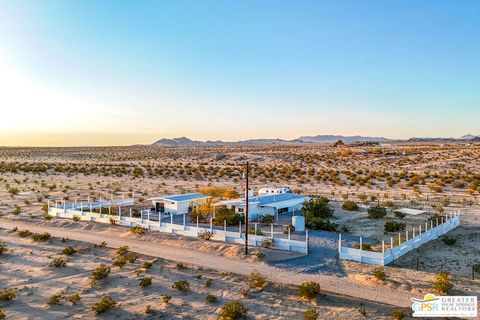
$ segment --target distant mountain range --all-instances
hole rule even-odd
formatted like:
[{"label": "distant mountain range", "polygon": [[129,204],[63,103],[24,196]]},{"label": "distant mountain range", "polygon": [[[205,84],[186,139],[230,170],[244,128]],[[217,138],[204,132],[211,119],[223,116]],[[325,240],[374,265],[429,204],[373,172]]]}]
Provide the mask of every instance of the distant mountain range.
[{"label": "distant mountain range", "polygon": [[243,146],[268,145],[276,145],[299,144],[306,143],[329,144],[341,140],[346,144],[350,144],[366,142],[389,143],[390,142],[435,142],[439,143],[444,142],[480,142],[480,135],[474,135],[468,134],[458,138],[418,138],[416,137],[408,139],[393,139],[382,137],[350,136],[332,135],[303,136],[293,140],[273,139],[253,139],[231,142],[227,142],[219,140],[211,141],[212,140],[202,141],[192,140],[186,137],[174,138],[170,139],[166,138],[160,139],[151,145],[160,146]]},{"label": "distant mountain range", "polygon": [[170,139],[166,138],[161,139],[153,143],[152,145],[161,146],[232,146],[249,145],[253,146],[258,145],[278,145],[297,144],[308,143],[329,144],[341,140],[346,144],[350,144],[366,142],[388,143],[391,142],[460,142],[480,142],[480,135],[474,135],[468,134],[458,138],[412,138],[403,140],[380,137],[353,136],[331,135],[303,136],[293,140],[273,139],[254,139],[231,142],[227,142],[219,140],[198,141],[183,137]]}]

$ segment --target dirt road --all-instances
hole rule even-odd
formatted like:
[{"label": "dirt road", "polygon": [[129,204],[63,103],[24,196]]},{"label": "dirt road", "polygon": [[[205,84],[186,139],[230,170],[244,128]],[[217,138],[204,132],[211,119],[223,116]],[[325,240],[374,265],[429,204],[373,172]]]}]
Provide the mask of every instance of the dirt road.
[{"label": "dirt road", "polygon": [[352,281],[345,277],[341,277],[318,274],[306,274],[283,269],[258,262],[254,263],[230,259],[231,258],[183,248],[163,246],[155,246],[137,239],[124,238],[110,234],[106,235],[93,232],[79,231],[52,226],[38,225],[21,221],[2,218],[0,222],[0,228],[10,229],[17,227],[21,229],[28,229],[33,232],[47,232],[56,237],[68,237],[69,239],[91,243],[99,244],[103,241],[107,242],[108,246],[114,248],[127,245],[131,251],[155,257],[196,265],[207,268],[249,276],[252,271],[258,272],[266,277],[270,282],[298,285],[304,282],[311,281],[318,282],[325,293],[329,293],[343,295],[401,307],[410,307],[410,296],[401,291],[394,291],[385,287],[368,287]]}]

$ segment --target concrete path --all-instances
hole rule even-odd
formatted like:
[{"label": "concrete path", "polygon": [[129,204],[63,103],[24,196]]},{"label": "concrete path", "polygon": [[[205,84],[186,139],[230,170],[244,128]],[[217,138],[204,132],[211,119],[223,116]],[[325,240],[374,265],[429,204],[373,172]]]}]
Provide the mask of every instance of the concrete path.
[{"label": "concrete path", "polygon": [[40,225],[1,218],[0,223],[0,228],[11,229],[15,227],[22,229],[27,229],[34,233],[47,232],[56,237],[66,237],[70,239],[90,243],[99,244],[105,241],[109,247],[114,248],[127,245],[134,252],[151,256],[179,262],[197,265],[206,268],[248,276],[254,271],[258,272],[272,282],[296,285],[309,281],[314,281],[319,283],[323,292],[348,296],[364,300],[368,300],[385,304],[403,307],[407,307],[411,305],[409,297],[404,292],[391,290],[385,287],[368,287],[343,277],[328,275],[297,272],[279,267],[269,265],[265,263],[254,263],[231,259],[223,256],[214,255],[199,251],[176,247],[163,246],[157,247],[136,239],[123,238],[119,236],[99,234],[94,232],[78,231],[51,226]]}]

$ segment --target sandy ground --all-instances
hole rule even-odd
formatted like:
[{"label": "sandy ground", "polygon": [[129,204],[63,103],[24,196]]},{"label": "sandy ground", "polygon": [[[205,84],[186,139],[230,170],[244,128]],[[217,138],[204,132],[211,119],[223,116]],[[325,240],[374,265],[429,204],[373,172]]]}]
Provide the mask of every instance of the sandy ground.
[{"label": "sandy ground", "polygon": [[[0,302],[0,307],[6,311],[8,319],[90,319],[95,317],[89,308],[103,296],[110,296],[118,303],[117,307],[100,317],[106,319],[217,319],[220,309],[223,304],[233,300],[241,300],[247,309],[249,319],[300,319],[305,311],[310,308],[316,308],[320,315],[319,319],[365,319],[357,310],[363,302],[369,319],[390,319],[391,307],[376,303],[370,303],[362,300],[323,294],[315,301],[305,301],[299,298],[297,286],[270,283],[262,290],[248,289],[246,277],[227,272],[220,272],[194,265],[186,265],[186,269],[178,269],[175,262],[142,255],[132,264],[128,263],[123,269],[112,267],[110,276],[92,289],[89,278],[92,271],[101,263],[111,266],[112,258],[116,255],[113,249],[95,246],[90,243],[52,238],[48,242],[34,243],[29,239],[19,238],[17,234],[3,229],[0,233],[0,240],[6,243],[9,251],[0,256],[0,282],[2,288],[13,288],[17,290],[17,298],[9,302]],[[53,294],[67,295],[78,292],[82,300],[75,306],[63,300],[57,305],[49,306],[45,302]],[[68,258],[67,266],[61,268],[50,267],[50,262],[55,258],[62,256],[61,250],[69,245],[80,251]],[[187,280],[190,285],[191,291],[187,293],[181,293],[171,287],[174,281]],[[146,288],[139,287],[139,279],[145,276],[152,277],[152,285]],[[210,294],[218,298],[218,302],[211,304],[205,303],[205,297]],[[149,270],[141,269],[145,261],[153,262],[153,267]],[[168,305],[162,301],[164,295],[172,296]],[[207,279],[213,279],[213,284],[209,287],[205,286]],[[145,314],[146,306],[151,306],[151,314]],[[134,271],[139,269],[143,270],[138,277]]]}]

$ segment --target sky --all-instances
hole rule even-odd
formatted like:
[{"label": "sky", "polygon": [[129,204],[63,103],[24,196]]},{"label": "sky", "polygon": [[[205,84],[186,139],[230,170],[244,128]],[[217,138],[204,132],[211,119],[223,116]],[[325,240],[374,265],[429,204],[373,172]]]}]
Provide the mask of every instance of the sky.
[{"label": "sky", "polygon": [[230,141],[254,138],[274,138],[293,139],[303,135],[334,134],[380,136],[395,138],[424,137],[458,137],[468,133],[480,135],[480,1],[401,0],[349,1],[256,0],[228,1],[184,0],[180,1],[0,0],[0,145],[56,146],[149,144],[159,139],[185,136],[198,140],[220,140]]}]

